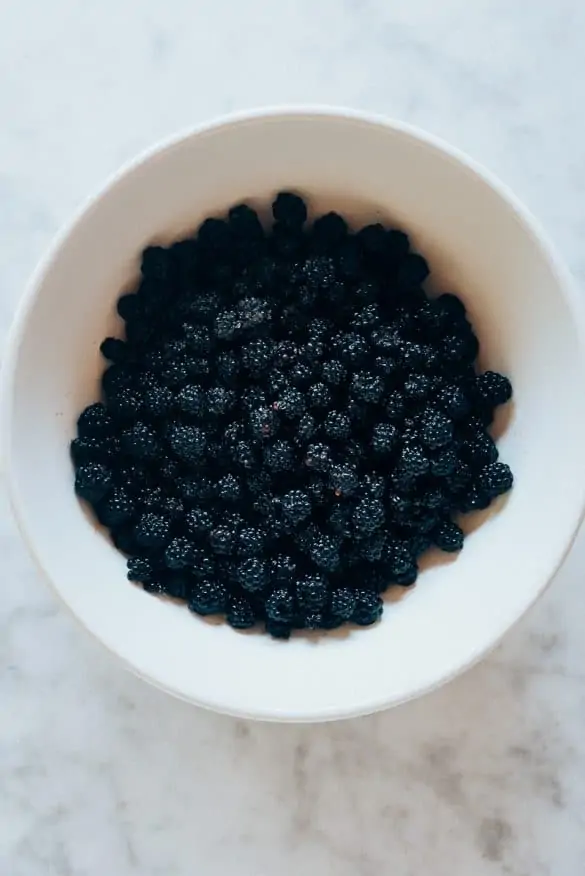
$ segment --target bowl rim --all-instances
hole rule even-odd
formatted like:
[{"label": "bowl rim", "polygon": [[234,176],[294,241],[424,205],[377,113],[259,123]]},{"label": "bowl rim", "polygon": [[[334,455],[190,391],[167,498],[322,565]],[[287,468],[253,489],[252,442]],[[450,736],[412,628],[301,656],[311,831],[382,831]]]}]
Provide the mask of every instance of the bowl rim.
[{"label": "bowl rim", "polygon": [[247,711],[230,708],[228,704],[188,696],[140,670],[121,655],[79,617],[62,595],[56,583],[45,568],[26,526],[25,506],[14,478],[11,464],[13,396],[13,383],[20,350],[30,313],[42,288],[45,278],[63,246],[79,222],[94,205],[109,194],[123,178],[153,158],[194,137],[226,128],[267,119],[321,118],[354,121],[404,134],[438,151],[482,180],[512,209],[547,260],[572,316],[585,373],[585,303],[568,268],[540,222],[508,186],[482,164],[440,137],[419,127],[382,114],[333,105],[284,105],[253,108],[220,115],[202,123],[184,128],[156,142],[125,162],[85,199],[55,234],[26,284],[7,336],[0,378],[0,469],[4,476],[10,503],[19,531],[35,564],[61,603],[84,629],[131,672],[154,686],[182,700],[212,711],[236,717],[275,722],[321,722],[352,718],[397,706],[436,690],[474,666],[497,646],[505,634],[520,621],[550,585],[573,546],[585,515],[585,480],[581,486],[580,502],[564,544],[543,576],[532,597],[515,619],[488,645],[471,654],[468,660],[429,684],[414,689],[402,697],[383,697],[367,704],[303,713],[281,714],[268,709]]}]

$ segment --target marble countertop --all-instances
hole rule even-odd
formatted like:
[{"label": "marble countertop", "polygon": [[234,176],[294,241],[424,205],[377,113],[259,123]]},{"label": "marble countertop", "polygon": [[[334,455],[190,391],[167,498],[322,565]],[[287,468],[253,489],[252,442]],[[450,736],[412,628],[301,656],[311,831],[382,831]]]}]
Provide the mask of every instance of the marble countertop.
[{"label": "marble countertop", "polygon": [[[62,612],[28,558],[2,493],[0,500],[1,599],[0,604],[0,875],[5,876],[221,876],[315,875],[324,876],[495,876],[580,876],[585,862],[585,600],[582,595],[585,541],[582,537],[547,595],[488,660],[437,693],[393,712],[332,726],[267,726],[218,717],[173,700],[125,673]],[[585,6],[574,0],[408,0],[247,0],[106,0],[92,4],[73,0],[21,0],[0,9],[0,342],[5,340],[11,317],[28,275],[58,226],[119,164],[163,135],[223,112],[260,104],[331,102],[379,111],[422,125],[476,156],[507,181],[545,223],[581,283],[585,278],[585,53]]]}]

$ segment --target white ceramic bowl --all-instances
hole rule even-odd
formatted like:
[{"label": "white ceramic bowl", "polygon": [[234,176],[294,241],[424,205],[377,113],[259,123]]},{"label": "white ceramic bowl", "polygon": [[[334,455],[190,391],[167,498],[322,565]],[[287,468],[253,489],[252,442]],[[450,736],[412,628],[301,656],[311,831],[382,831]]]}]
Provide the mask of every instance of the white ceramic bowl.
[{"label": "white ceramic bowl", "polygon": [[[4,375],[3,418],[5,464],[16,514],[34,556],[76,618],[134,672],[171,693],[203,706],[236,715],[284,721],[326,720],[366,713],[405,701],[439,685],[481,657],[540,595],[562,560],[576,532],[585,505],[585,422],[583,318],[579,299],[566,272],[533,219],[501,183],[451,147],[405,125],[343,111],[261,111],[203,127],[153,150],[121,171],[61,235],[29,286],[11,337]],[[511,375],[516,399],[500,442],[502,455],[515,472],[515,488],[500,510],[474,529],[457,561],[433,565],[422,573],[415,589],[399,602],[388,604],[379,626],[313,640],[301,636],[284,643],[259,634],[241,634],[197,618],[184,607],[152,597],[125,580],[125,563],[74,496],[68,447],[78,412],[97,396],[101,363],[98,346],[104,336],[118,330],[115,299],[136,273],[138,252],[151,240],[171,240],[196,227],[201,220],[245,199],[262,205],[283,186],[306,193],[315,212],[338,208],[357,222],[386,220],[410,232],[414,245],[430,260],[436,287],[455,291],[465,300],[482,342],[483,364]]]}]

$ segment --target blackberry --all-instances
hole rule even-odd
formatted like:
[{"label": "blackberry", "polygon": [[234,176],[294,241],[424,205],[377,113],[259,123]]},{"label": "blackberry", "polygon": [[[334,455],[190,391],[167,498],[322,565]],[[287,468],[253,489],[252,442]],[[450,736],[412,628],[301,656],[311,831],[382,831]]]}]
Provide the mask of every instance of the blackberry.
[{"label": "blackberry", "polygon": [[309,384],[313,376],[313,369],[307,364],[303,362],[296,362],[291,368],[289,375],[289,379],[292,385],[304,388]]},{"label": "blackberry", "polygon": [[321,443],[315,443],[308,446],[304,461],[305,465],[310,469],[319,472],[328,472],[332,464],[330,448],[326,445]]},{"label": "blackberry", "polygon": [[391,452],[397,441],[398,437],[398,429],[391,423],[382,423],[375,424],[372,435],[372,447],[375,452],[382,454],[386,454]]},{"label": "blackberry", "polygon": [[255,464],[255,457],[252,449],[246,441],[242,440],[237,442],[231,450],[231,455],[234,462],[243,469],[249,470],[254,468]]},{"label": "blackberry", "polygon": [[107,396],[107,408],[112,417],[121,420],[135,420],[140,414],[143,402],[142,397],[139,392],[131,387],[122,387],[112,394]]},{"label": "blackberry", "polygon": [[250,432],[253,438],[264,441],[271,438],[277,433],[280,422],[279,418],[273,409],[265,407],[260,407],[250,412],[249,421]]},{"label": "blackberry", "polygon": [[282,392],[277,400],[273,404],[273,409],[284,416],[289,419],[296,419],[301,417],[305,411],[305,400],[303,394],[297,389],[293,387],[289,387]]},{"label": "blackberry", "polygon": [[411,253],[404,258],[401,262],[396,278],[397,283],[404,288],[414,288],[420,286],[428,276],[430,272],[427,261],[420,255]]},{"label": "blackberry", "polygon": [[176,397],[176,404],[179,409],[185,413],[196,417],[201,415],[206,407],[206,394],[202,387],[198,385],[191,384],[182,388]]},{"label": "blackberry", "polygon": [[447,447],[439,450],[435,455],[431,455],[430,462],[430,470],[431,474],[437,477],[448,477],[456,469],[458,461],[456,453],[452,447]]},{"label": "blackberry", "polygon": [[123,452],[138,459],[149,460],[156,459],[161,454],[161,446],[158,439],[157,433],[152,428],[141,422],[137,422],[129,429],[122,431],[120,437],[120,445]]},{"label": "blackberry", "polygon": [[380,499],[370,498],[363,498],[358,503],[355,508],[353,515],[354,528],[359,535],[369,534],[380,528],[384,524],[385,518],[384,507]]},{"label": "blackberry", "polygon": [[444,413],[437,409],[430,406],[428,406],[421,418],[420,427],[420,435],[422,443],[429,448],[436,449],[447,445],[451,441],[453,434],[453,423]]},{"label": "blackberry", "polygon": [[247,630],[254,626],[256,622],[256,618],[252,604],[245,596],[230,596],[227,606],[226,619],[229,625],[236,630]]},{"label": "blackberry", "polygon": [[187,538],[181,537],[175,537],[167,546],[165,552],[165,564],[169,569],[178,570],[187,569],[192,566],[194,555],[194,546]]},{"label": "blackberry", "polygon": [[270,570],[271,582],[275,585],[281,585],[290,583],[294,578],[296,570],[296,564],[292,558],[288,555],[282,554],[275,554],[270,561]]},{"label": "blackberry", "polygon": [[235,502],[239,500],[242,491],[240,481],[235,475],[228,473],[220,478],[217,484],[217,497],[227,502]]},{"label": "blackberry", "polygon": [[210,331],[207,326],[188,323],[184,323],[182,327],[183,333],[183,337],[186,343],[186,348],[193,354],[197,356],[206,355],[210,353],[213,344]]},{"label": "blackberry", "polygon": [[487,432],[481,431],[472,434],[461,441],[460,446],[460,456],[465,461],[473,468],[481,468],[496,462],[499,455],[496,444]]},{"label": "blackberry", "polygon": [[356,608],[357,603],[355,593],[347,587],[341,587],[331,591],[331,596],[330,609],[333,616],[343,621],[350,620]]},{"label": "blackberry", "polygon": [[266,339],[258,338],[250,341],[241,348],[241,362],[243,367],[248,373],[254,377],[259,377],[269,369],[273,356],[273,346]]},{"label": "blackberry", "polygon": [[291,471],[294,464],[294,455],[292,446],[287,441],[281,440],[277,440],[273,443],[265,446],[263,452],[264,463],[270,471],[274,472]]},{"label": "blackberry", "polygon": [[98,502],[105,497],[112,485],[112,475],[110,470],[100,463],[89,462],[78,467],[75,478],[75,490],[78,496],[93,504]]},{"label": "blackberry", "polygon": [[113,422],[110,415],[102,403],[95,403],[85,408],[77,420],[77,431],[80,438],[103,438],[112,434],[113,428]]},{"label": "blackberry", "polygon": [[183,502],[180,498],[172,496],[167,496],[162,501],[160,505],[160,510],[165,514],[173,521],[183,521],[185,514],[185,507]]},{"label": "blackberry", "polygon": [[323,380],[334,386],[338,386],[345,380],[347,372],[345,366],[340,362],[336,360],[330,360],[323,363],[322,372]]},{"label": "blackberry", "polygon": [[266,565],[263,560],[256,557],[248,557],[240,562],[237,568],[237,577],[239,582],[243,589],[251,593],[259,592],[267,585],[269,574]]},{"label": "blackberry", "polygon": [[465,417],[470,411],[470,404],[463,390],[460,386],[452,384],[447,384],[440,388],[435,400],[438,407],[442,409],[448,416],[455,420],[459,420]]},{"label": "blackberry", "polygon": [[235,393],[231,390],[221,386],[216,386],[209,389],[206,394],[206,407],[208,412],[214,416],[218,416],[226,414],[234,405],[236,400]]},{"label": "blackberry", "polygon": [[350,619],[355,623],[362,626],[372,625],[378,621],[382,613],[383,607],[382,600],[376,592],[364,589],[357,589],[354,591],[355,601],[355,606]]},{"label": "blackberry", "polygon": [[[386,537],[385,533],[378,530],[371,535],[365,537],[361,537],[358,548],[361,555],[367,562],[374,563],[380,561],[384,551],[386,543]],[[363,536],[363,531],[360,535]]]},{"label": "blackberry", "polygon": [[326,417],[323,426],[325,433],[331,438],[335,440],[344,440],[349,437],[351,430],[351,422],[348,415],[339,411],[330,411]]},{"label": "blackberry", "polygon": [[203,457],[207,441],[204,431],[197,427],[179,423],[175,423],[169,428],[168,435],[169,443],[173,451],[179,458],[188,463],[196,463]]},{"label": "blackberry", "polygon": [[303,277],[308,286],[313,289],[327,290],[334,284],[336,277],[336,273],[335,264],[333,260],[324,256],[315,256],[306,260],[303,270]]},{"label": "blackberry", "polygon": [[213,519],[210,512],[200,507],[195,507],[187,511],[183,519],[183,524],[186,532],[192,536],[205,536],[209,534],[213,526]]},{"label": "blackberry", "polygon": [[209,579],[203,579],[195,582],[188,604],[189,609],[193,612],[204,616],[217,614],[225,611],[228,601],[227,592],[224,584],[220,581]]},{"label": "blackberry", "polygon": [[186,502],[199,502],[199,501],[213,498],[215,494],[215,488],[210,478],[200,475],[187,475],[178,479],[177,488],[180,495]]},{"label": "blackberry", "polygon": [[510,381],[504,376],[498,373],[491,371],[487,371],[477,376],[476,381],[476,390],[483,403],[492,407],[504,404],[509,401],[512,396],[512,387]]},{"label": "blackberry", "polygon": [[300,418],[296,428],[296,436],[298,441],[302,444],[304,444],[312,438],[317,428],[316,422],[313,416],[307,413]]},{"label": "blackberry", "polygon": [[152,512],[142,514],[135,528],[135,537],[138,544],[142,547],[149,549],[160,548],[165,547],[170,539],[170,521],[166,516]]},{"label": "blackberry", "polygon": [[284,640],[289,640],[292,630],[291,623],[288,622],[278,621],[267,619],[265,625],[266,632],[274,638]]},{"label": "blackberry", "polygon": [[291,490],[282,497],[282,509],[285,516],[293,523],[299,523],[308,517],[311,513],[312,508],[311,503],[307,495],[300,490]]},{"label": "blackberry", "polygon": [[344,218],[335,212],[330,212],[317,218],[313,224],[312,231],[312,239],[314,243],[318,248],[329,249],[333,249],[341,243],[345,238],[348,232],[348,228],[347,223]]},{"label": "blackberry", "polygon": [[403,388],[404,395],[407,399],[420,400],[424,400],[428,398],[432,389],[432,383],[429,377],[424,374],[416,374],[408,378],[405,382]]},{"label": "blackberry", "polygon": [[276,197],[272,205],[272,212],[275,220],[283,226],[294,229],[301,228],[307,219],[307,208],[303,199],[297,195],[289,192],[280,192]]},{"label": "blackberry", "polygon": [[381,320],[381,317],[379,307],[376,303],[369,303],[356,312],[352,318],[350,324],[353,328],[362,329],[370,328],[379,324]]},{"label": "blackberry", "polygon": [[113,455],[115,451],[115,443],[109,438],[76,438],[71,442],[70,449],[71,456],[75,466],[78,467],[86,463],[90,463],[107,462]]},{"label": "blackberry", "polygon": [[336,540],[330,536],[322,533],[314,538],[309,547],[309,552],[312,560],[319,568],[329,572],[334,572],[338,567],[340,560],[338,544]]},{"label": "blackberry", "polygon": [[383,558],[391,577],[395,579],[405,574],[413,567],[414,559],[408,544],[402,541],[396,540],[387,542]]},{"label": "blackberry", "polygon": [[244,527],[238,534],[238,553],[245,557],[256,557],[262,554],[264,547],[264,539],[263,532],[259,529],[255,527]]},{"label": "blackberry", "polygon": [[209,539],[212,549],[216,554],[225,555],[230,555],[233,551],[236,539],[236,534],[229,526],[219,525],[214,528],[210,533]]},{"label": "blackberry", "polygon": [[331,404],[332,398],[330,389],[326,384],[319,382],[312,385],[307,391],[307,402],[310,407],[319,409],[320,408],[327,409]]},{"label": "blackberry", "polygon": [[330,513],[328,521],[328,526],[332,532],[345,538],[349,538],[352,534],[351,515],[351,509],[348,505],[344,504],[335,506]]},{"label": "blackberry", "polygon": [[429,469],[430,465],[429,460],[420,446],[414,443],[404,445],[400,454],[399,463],[402,470],[410,476],[417,477],[426,473]]},{"label": "blackberry", "polygon": [[96,512],[100,523],[108,527],[112,528],[128,522],[135,515],[136,511],[134,503],[124,488],[120,487],[114,487],[96,507]]},{"label": "blackberry", "polygon": [[414,585],[418,577],[418,568],[414,562],[408,569],[399,575],[395,576],[394,583],[404,588],[408,588]]},{"label": "blackberry", "polygon": [[367,342],[361,335],[354,332],[350,332],[340,336],[335,342],[334,349],[344,364],[349,365],[357,365],[367,357],[369,351]]},{"label": "blackberry", "polygon": [[447,552],[457,552],[462,549],[464,541],[464,534],[460,527],[452,521],[448,520],[441,523],[432,533],[432,539],[434,544],[441,550]]},{"label": "blackberry", "polygon": [[324,627],[324,616],[322,612],[309,610],[299,615],[297,622],[300,628],[308,630],[317,630]]},{"label": "blackberry", "polygon": [[404,396],[398,391],[394,390],[387,396],[385,408],[387,418],[392,422],[401,422],[405,415],[406,406]]},{"label": "blackberry", "polygon": [[156,575],[152,561],[149,558],[137,556],[139,557],[130,557],[127,562],[127,577],[129,581],[138,582],[144,584],[148,584],[155,581]]},{"label": "blackberry", "polygon": [[384,391],[384,381],[379,375],[370,373],[366,371],[358,371],[351,379],[351,392],[352,396],[362,402],[374,403],[378,401]]},{"label": "blackberry", "polygon": [[294,599],[290,591],[287,588],[281,587],[274,590],[267,599],[265,604],[266,614],[268,621],[284,623],[290,623],[294,616]]},{"label": "blackberry", "polygon": [[341,496],[351,496],[357,489],[359,482],[358,474],[354,466],[344,463],[332,465],[329,471],[329,483],[335,494]]},{"label": "blackberry", "polygon": [[160,385],[153,385],[144,392],[143,403],[146,413],[153,417],[163,417],[171,413],[175,398],[173,391],[168,387]]},{"label": "blackberry", "polygon": [[216,369],[219,380],[228,387],[232,388],[237,385],[240,369],[239,360],[233,352],[227,351],[219,354],[216,360]]},{"label": "blackberry", "polygon": [[494,462],[488,465],[480,472],[479,479],[480,488],[492,499],[507,492],[512,488],[513,482],[513,476],[509,466],[503,463]]}]

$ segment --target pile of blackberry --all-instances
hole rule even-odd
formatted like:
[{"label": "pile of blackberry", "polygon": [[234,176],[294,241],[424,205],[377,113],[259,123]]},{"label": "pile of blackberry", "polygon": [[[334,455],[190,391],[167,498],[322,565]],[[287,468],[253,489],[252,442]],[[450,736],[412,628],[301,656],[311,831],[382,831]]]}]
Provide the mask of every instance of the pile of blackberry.
[{"label": "pile of blackberry", "polygon": [[422,287],[430,271],[424,258],[411,251],[407,234],[372,223],[353,234],[342,216],[332,212],[307,225],[307,206],[299,196],[282,191],[272,203],[273,226],[267,231],[250,206],[234,206],[225,219],[207,218],[193,237],[143,251],[139,285],[118,300],[118,312],[125,324],[124,336],[103,341],[100,350],[109,364],[102,377],[102,400],[83,410],[71,448],[77,494],[91,504],[98,520],[110,531],[114,544],[128,556],[128,578],[151,592],[183,600],[199,615],[222,614],[233,627],[241,630],[261,622],[272,636],[287,638],[293,629],[332,629],[348,621],[367,626],[381,617],[382,594],[391,583],[409,587],[417,580],[417,560],[433,545],[444,551],[460,551],[464,537],[455,516],[485,507],[512,486],[511,469],[498,461],[498,450],[489,432],[496,407],[511,399],[511,385],[505,376],[475,368],[479,345],[462,302],[452,293],[429,298]]}]

